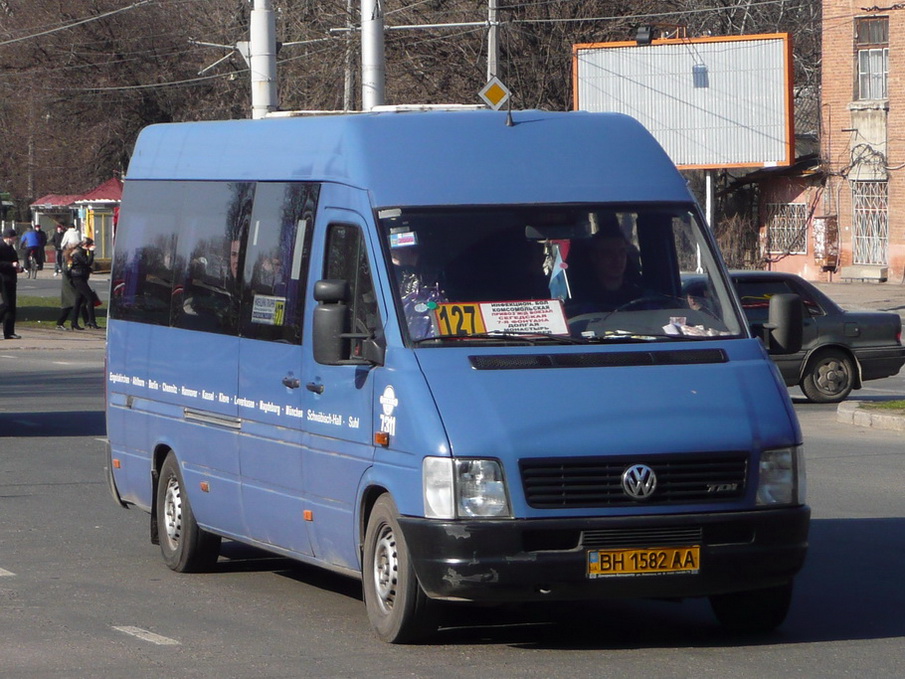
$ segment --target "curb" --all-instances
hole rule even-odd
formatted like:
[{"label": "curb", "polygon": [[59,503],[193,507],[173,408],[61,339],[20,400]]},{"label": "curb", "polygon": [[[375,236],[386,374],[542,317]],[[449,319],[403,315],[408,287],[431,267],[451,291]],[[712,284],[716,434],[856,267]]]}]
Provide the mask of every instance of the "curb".
[{"label": "curb", "polygon": [[837,422],[878,429],[905,432],[905,416],[880,412],[861,408],[859,401],[841,402],[837,408]]}]

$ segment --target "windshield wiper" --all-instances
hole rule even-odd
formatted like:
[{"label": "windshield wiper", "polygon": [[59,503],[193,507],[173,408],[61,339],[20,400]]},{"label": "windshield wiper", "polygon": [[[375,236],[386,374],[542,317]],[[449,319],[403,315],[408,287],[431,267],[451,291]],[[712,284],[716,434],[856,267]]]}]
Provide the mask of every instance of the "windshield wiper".
[{"label": "windshield wiper", "polygon": [[678,335],[662,333],[638,332],[608,332],[601,335],[596,335],[583,337],[587,342],[596,343],[640,343],[664,340],[685,340],[690,338],[697,339],[712,339],[705,337],[696,337],[684,335]]},{"label": "windshield wiper", "polygon": [[443,335],[417,339],[412,342],[417,345],[430,342],[441,342],[447,340],[489,340],[510,341],[534,345],[552,342],[566,344],[587,344],[587,338],[577,338],[572,336],[533,331],[490,331],[481,333]]}]

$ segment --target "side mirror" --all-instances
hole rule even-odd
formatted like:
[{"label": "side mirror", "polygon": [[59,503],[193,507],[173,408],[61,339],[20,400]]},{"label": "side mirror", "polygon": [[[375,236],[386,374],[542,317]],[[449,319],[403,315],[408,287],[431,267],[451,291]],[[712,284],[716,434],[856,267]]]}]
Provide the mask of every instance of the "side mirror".
[{"label": "side mirror", "polygon": [[349,287],[347,281],[339,279],[329,279],[316,282],[314,288],[314,298],[316,302],[331,303],[347,303],[349,295]]},{"label": "side mirror", "polygon": [[[350,320],[348,301],[350,294],[348,282],[339,278],[316,281],[314,288],[314,298],[318,303],[313,313],[313,356],[317,363],[328,365],[383,365],[385,352],[383,344],[371,333],[363,334],[350,332],[348,327]],[[360,341],[361,357],[352,357],[353,341]]]},{"label": "side mirror", "polygon": [[801,297],[794,294],[777,294],[770,297],[768,322],[764,326],[764,341],[770,354],[792,354],[801,350],[803,338],[803,318]]}]

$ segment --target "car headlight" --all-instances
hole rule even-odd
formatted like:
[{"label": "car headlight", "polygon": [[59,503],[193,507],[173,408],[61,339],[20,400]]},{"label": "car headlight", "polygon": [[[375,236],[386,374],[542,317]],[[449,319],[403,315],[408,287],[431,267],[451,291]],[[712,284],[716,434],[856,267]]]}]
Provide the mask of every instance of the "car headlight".
[{"label": "car headlight", "polygon": [[428,457],[423,460],[423,496],[426,517],[443,519],[493,517],[507,517],[511,515],[505,481],[499,461],[483,459],[463,459]]},{"label": "car headlight", "polygon": [[763,451],[760,460],[756,504],[760,506],[775,505],[792,505],[805,503],[806,481],[803,450],[801,446],[796,446],[791,448]]}]

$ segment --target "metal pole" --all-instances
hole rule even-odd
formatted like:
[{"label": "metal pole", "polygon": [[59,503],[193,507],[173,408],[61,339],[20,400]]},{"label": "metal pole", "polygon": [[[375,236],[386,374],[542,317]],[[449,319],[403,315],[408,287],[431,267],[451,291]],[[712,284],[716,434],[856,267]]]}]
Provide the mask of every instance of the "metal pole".
[{"label": "metal pole", "polygon": [[[344,85],[343,108],[346,111],[351,111],[354,104],[354,78],[352,66],[353,52],[353,44],[351,31],[346,37],[345,65],[344,72]],[[351,30],[352,22],[353,0],[347,0],[347,27]]]},{"label": "metal pole", "polygon": [[385,61],[384,38],[384,18],[381,0],[362,0],[361,5],[362,93],[362,110],[366,111],[385,103]]},{"label": "metal pole", "polygon": [[267,113],[278,109],[276,61],[276,34],[275,17],[270,0],[254,0],[254,6],[250,18],[249,61],[251,77],[252,118],[257,119],[264,118]]},{"label": "metal pole", "polygon": [[488,82],[498,74],[499,50],[498,0],[489,0],[488,17],[488,46],[487,69],[487,80]]}]

